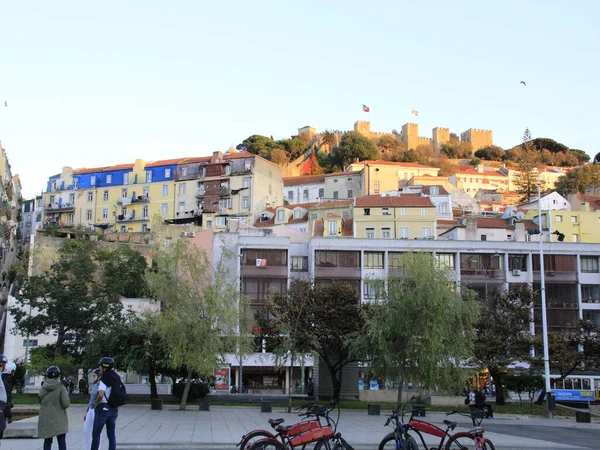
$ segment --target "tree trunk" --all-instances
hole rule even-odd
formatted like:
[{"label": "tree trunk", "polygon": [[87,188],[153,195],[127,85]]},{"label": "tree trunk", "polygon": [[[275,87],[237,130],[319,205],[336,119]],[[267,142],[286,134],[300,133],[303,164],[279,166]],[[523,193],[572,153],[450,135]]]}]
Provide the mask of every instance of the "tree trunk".
[{"label": "tree trunk", "polygon": [[55,346],[55,357],[59,357],[62,356],[63,352],[63,346],[65,338],[65,332],[64,327],[60,326],[59,326],[57,330],[57,338]]},{"label": "tree trunk", "polygon": [[179,408],[179,410],[185,410],[186,408],[188,395],[190,390],[191,383],[192,377],[192,369],[188,368],[186,383],[182,396],[181,401]]},{"label": "tree trunk", "polygon": [[535,404],[540,405],[542,405],[546,396],[546,390],[545,385],[537,400],[535,403]]},{"label": "tree trunk", "polygon": [[505,399],[502,384],[502,374],[500,371],[490,370],[490,374],[494,380],[494,384],[496,388],[496,405],[502,406],[505,405]]},{"label": "tree trunk", "polygon": [[402,377],[400,377],[399,382],[397,398],[397,403],[400,404],[402,403],[402,398],[403,386],[404,378]]},{"label": "tree trunk", "polygon": [[150,386],[150,397],[151,399],[155,399],[159,398],[157,390],[156,379],[156,375],[154,367],[154,364],[151,363],[149,366],[148,375]]},{"label": "tree trunk", "polygon": [[288,405],[287,412],[290,413],[292,412],[292,390],[294,385],[293,382],[293,370],[295,357],[295,353],[293,350],[291,353],[290,370],[290,372],[288,390]]}]

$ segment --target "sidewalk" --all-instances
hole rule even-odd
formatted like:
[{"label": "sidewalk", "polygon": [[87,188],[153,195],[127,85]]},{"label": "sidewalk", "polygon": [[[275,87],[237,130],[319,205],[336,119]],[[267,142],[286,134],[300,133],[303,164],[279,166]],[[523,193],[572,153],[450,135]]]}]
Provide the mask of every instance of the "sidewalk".
[{"label": "sidewalk", "polygon": [[[173,408],[156,411],[150,410],[149,406],[137,406],[129,405],[121,408],[117,425],[118,448],[131,450],[164,448],[168,449],[229,448],[234,449],[243,434],[256,428],[268,428],[267,419],[271,417],[284,417],[287,423],[294,423],[299,419],[295,413],[289,414],[278,408],[271,413],[261,413],[259,404],[254,407],[224,407],[212,406],[209,412],[198,411],[196,407],[183,412]],[[392,429],[384,427],[386,416],[384,410],[380,416],[368,416],[366,411],[342,411],[338,429],[347,441],[357,449],[376,449],[380,440]],[[515,436],[498,432],[486,432],[486,437],[493,441],[497,449],[574,449],[579,447],[569,445],[552,443],[537,439]],[[542,418],[519,418],[506,416],[483,424],[498,426],[512,424],[550,427],[559,428],[580,428],[600,432],[600,423],[583,424],[564,419],[550,420]],[[68,409],[70,429],[67,439],[68,449],[84,449],[82,431],[85,406],[75,405]],[[1,441],[1,450],[38,450],[42,448],[42,441],[38,439],[6,439]],[[37,426],[37,416],[8,425],[7,431],[12,428]],[[471,427],[469,418],[450,416],[460,424],[456,431],[466,431]],[[441,426],[446,416],[442,414],[430,413],[424,420]],[[439,439],[426,435],[427,446],[437,446]],[[106,449],[107,443],[105,438],[101,448]]]}]

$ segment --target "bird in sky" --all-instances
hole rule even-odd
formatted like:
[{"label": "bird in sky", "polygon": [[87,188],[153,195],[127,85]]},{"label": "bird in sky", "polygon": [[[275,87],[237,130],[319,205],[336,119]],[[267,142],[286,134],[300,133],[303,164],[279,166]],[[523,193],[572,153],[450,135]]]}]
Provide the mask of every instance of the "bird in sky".
[{"label": "bird in sky", "polygon": [[411,114],[417,116],[419,115],[419,111],[413,108],[411,112]]},{"label": "bird in sky", "polygon": [[523,85],[526,86],[526,82],[525,81],[522,81],[519,83]]},{"label": "bird in sky", "polygon": [[6,100],[5,103],[5,107],[8,107],[8,104]]}]

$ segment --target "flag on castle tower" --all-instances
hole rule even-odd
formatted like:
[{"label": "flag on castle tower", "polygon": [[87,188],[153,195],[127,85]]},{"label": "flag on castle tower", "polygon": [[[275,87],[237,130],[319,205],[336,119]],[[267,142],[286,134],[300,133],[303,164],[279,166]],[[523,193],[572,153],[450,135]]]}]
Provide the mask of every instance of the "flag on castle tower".
[{"label": "flag on castle tower", "polygon": [[411,110],[411,114],[417,116],[419,115],[419,111],[414,108]]},{"label": "flag on castle tower", "polygon": [[367,107],[369,106],[363,104],[363,111],[368,113],[369,111],[370,113],[370,107]]}]

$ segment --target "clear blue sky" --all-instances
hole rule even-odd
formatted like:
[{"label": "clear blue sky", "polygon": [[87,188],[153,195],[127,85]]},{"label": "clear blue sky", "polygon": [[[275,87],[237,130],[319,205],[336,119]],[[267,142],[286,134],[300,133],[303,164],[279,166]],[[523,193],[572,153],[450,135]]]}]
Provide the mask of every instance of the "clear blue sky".
[{"label": "clear blue sky", "polygon": [[[114,0],[96,1],[0,0],[0,100],[10,105],[0,109],[0,139],[9,156],[14,173],[20,173],[26,197],[41,191],[48,177],[67,165],[77,168],[185,156],[205,155],[237,144],[252,133],[284,138],[296,133],[297,128],[310,124],[318,129],[350,129],[356,120],[370,120],[374,131],[390,131],[408,121],[418,122],[422,135],[429,136],[434,126],[445,126],[458,133],[470,127],[493,129],[495,144],[506,147],[519,143],[525,126],[536,136],[550,137],[593,155],[599,151],[600,129],[597,110],[600,99],[599,77],[600,2],[592,1],[372,1],[334,0],[312,1],[192,1]],[[362,103],[371,106],[371,114],[361,112]],[[419,118],[409,115],[412,107],[420,110]]]}]

